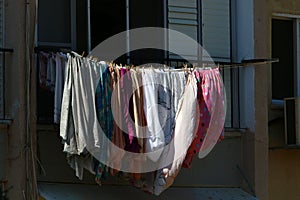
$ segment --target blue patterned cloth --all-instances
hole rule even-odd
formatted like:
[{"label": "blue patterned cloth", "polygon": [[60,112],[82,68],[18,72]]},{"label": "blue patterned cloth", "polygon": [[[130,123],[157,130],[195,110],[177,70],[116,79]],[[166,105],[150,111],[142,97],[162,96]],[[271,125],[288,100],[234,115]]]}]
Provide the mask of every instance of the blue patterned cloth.
[{"label": "blue patterned cloth", "polygon": [[[98,121],[101,127],[105,134],[106,135],[102,137],[106,137],[110,140],[112,139],[113,129],[113,115],[111,109],[111,100],[112,94],[111,83],[111,79],[110,72],[108,67],[104,68],[104,72],[102,72],[102,66],[100,66],[100,73],[102,74],[99,81],[98,85],[96,89],[95,97],[96,111]],[[101,184],[101,178],[105,179],[108,175],[108,167],[101,163],[97,160],[95,158],[95,166],[94,170],[96,175],[95,179],[98,184]],[[102,146],[106,146],[108,145],[104,145]],[[102,151],[106,152],[105,150]]]}]

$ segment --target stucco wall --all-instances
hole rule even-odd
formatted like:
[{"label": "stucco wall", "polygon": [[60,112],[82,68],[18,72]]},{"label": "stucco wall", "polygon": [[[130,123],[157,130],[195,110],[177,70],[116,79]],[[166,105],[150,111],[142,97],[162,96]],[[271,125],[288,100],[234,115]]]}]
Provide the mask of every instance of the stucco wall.
[{"label": "stucco wall", "polygon": [[282,13],[287,14],[300,15],[300,1],[296,0],[272,0],[270,1],[269,2],[270,8],[272,8],[272,12],[275,13]]},{"label": "stucco wall", "polygon": [[300,149],[281,149],[277,150],[271,150],[269,153],[269,168],[270,172],[269,176],[270,186],[270,200],[293,200],[300,199],[300,172],[299,174],[300,166]]},{"label": "stucco wall", "polygon": [[7,164],[6,159],[7,161],[7,152],[8,148],[7,139],[7,133],[6,129],[0,127],[0,159],[0,181],[4,181],[6,180]]},{"label": "stucco wall", "polygon": [[[255,189],[258,199],[263,200],[269,199],[268,196],[268,133],[268,126],[267,128],[268,120],[268,95],[269,69],[269,65],[261,65],[255,67],[255,126],[254,149],[254,155],[255,159],[254,162],[255,170],[254,175],[255,185]],[[267,40],[268,14],[269,10],[266,1],[254,0],[254,40],[255,58],[269,58]]]},{"label": "stucco wall", "polygon": [[34,20],[31,20],[31,32],[27,31],[25,27],[26,11],[26,5],[30,11],[30,18],[33,19],[33,15],[35,11],[35,0],[30,0],[26,1],[22,0],[5,0],[5,42],[4,46],[7,48],[12,48],[15,52],[6,54],[6,60],[5,89],[6,93],[5,95],[6,103],[5,101],[6,118],[12,119],[10,126],[6,130],[6,138],[0,137],[0,141],[1,148],[3,148],[2,143],[7,144],[7,149],[3,153],[1,149],[1,156],[5,155],[4,161],[5,166],[1,162],[0,170],[5,170],[5,180],[7,180],[7,187],[13,187],[8,193],[8,198],[13,200],[26,198],[29,199],[28,185],[29,181],[26,181],[26,161],[26,157],[29,157],[27,153],[31,147],[30,143],[26,143],[26,117],[29,110],[26,107],[26,82],[26,72],[30,67],[25,63],[26,51],[25,44],[26,33],[31,35],[28,42],[33,41],[32,27]]},{"label": "stucco wall", "polygon": [[[283,110],[275,110],[270,107],[269,110],[269,115],[270,119],[281,117],[281,119],[273,121],[272,122],[269,127],[269,145],[271,148],[276,147],[280,147],[278,149],[269,151],[269,194],[270,200],[283,200],[281,199],[291,200],[300,199],[300,175],[299,171],[300,167],[300,149],[288,149],[280,148],[284,146],[284,129],[283,114]],[[268,6],[271,10],[269,16],[267,29],[268,39],[269,44],[267,44],[268,50],[271,56],[271,24],[272,14],[277,13],[281,14],[296,15],[300,16],[300,0],[272,0],[268,2]],[[269,101],[271,105],[271,94],[269,91]],[[269,87],[271,91],[271,85],[269,82]]]},{"label": "stucco wall", "polygon": [[14,120],[8,130],[8,137],[7,172],[6,177],[8,181],[8,187],[12,186],[14,188],[8,192],[9,199],[20,199],[26,190],[25,153],[24,154],[25,138],[25,100],[24,102],[25,94],[25,52],[24,54],[25,46],[25,12],[24,1],[18,0],[17,1],[9,0],[5,2],[5,47],[14,49],[14,53],[7,54],[6,59],[6,105],[7,117]]}]

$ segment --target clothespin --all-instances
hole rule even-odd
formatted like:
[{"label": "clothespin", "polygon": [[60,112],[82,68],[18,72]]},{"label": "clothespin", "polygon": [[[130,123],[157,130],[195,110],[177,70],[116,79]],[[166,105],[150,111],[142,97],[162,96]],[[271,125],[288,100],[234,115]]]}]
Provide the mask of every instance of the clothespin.
[{"label": "clothespin", "polygon": [[151,68],[154,73],[155,71],[152,65],[149,67]]},{"label": "clothespin", "polygon": [[192,69],[192,73],[195,69],[195,66],[193,62],[192,66],[191,71]]},{"label": "clothespin", "polygon": [[211,69],[211,65],[208,63],[207,63],[204,69],[207,70]]},{"label": "clothespin", "polygon": [[135,69],[137,73],[140,73],[139,66],[135,66]]},{"label": "clothespin", "polygon": [[88,58],[88,59],[93,60],[93,56],[91,54]]},{"label": "clothespin", "polygon": [[165,67],[166,71],[170,73],[171,71],[170,72],[170,67],[171,66],[164,64],[164,69]]},{"label": "clothespin", "polygon": [[159,66],[162,71],[165,72],[166,72],[165,69],[165,65],[161,66],[162,65]]}]

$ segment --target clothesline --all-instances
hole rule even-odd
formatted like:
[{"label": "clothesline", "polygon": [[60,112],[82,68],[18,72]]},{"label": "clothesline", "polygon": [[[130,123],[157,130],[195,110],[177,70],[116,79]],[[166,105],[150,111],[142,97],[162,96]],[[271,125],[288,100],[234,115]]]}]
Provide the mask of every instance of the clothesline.
[{"label": "clothesline", "polygon": [[[137,67],[116,65],[80,55],[68,49],[52,48],[35,49],[39,54],[38,67],[40,88],[54,92],[54,108],[52,112],[54,116],[54,123],[60,123],[60,133],[69,165],[74,169],[78,178],[82,179],[84,168],[95,175],[95,179],[98,184],[109,175],[122,177],[127,180],[135,187],[152,194],[158,195],[172,185],[181,168],[190,168],[194,157],[204,158],[213,148],[218,141],[224,139],[224,127],[226,112],[225,91],[219,68],[222,64],[211,62],[202,62],[203,68],[198,67],[194,68],[190,63],[179,69],[168,67],[151,68],[151,64],[144,67]],[[242,60],[243,66],[269,62],[275,62],[275,59]],[[230,63],[231,68],[239,63]],[[136,73],[141,69],[144,73]]]},{"label": "clothesline", "polygon": [[[181,68],[187,68],[185,69],[189,70],[189,68],[204,68],[207,66],[211,67],[212,66],[213,66],[224,69],[228,69],[246,67],[260,65],[269,64],[279,62],[279,58],[262,58],[260,59],[244,59],[240,61],[242,62],[233,62],[215,61],[217,62],[211,61],[206,61],[202,60],[200,61],[196,61],[197,65],[192,65],[194,64],[188,63],[185,62],[188,62],[184,59],[166,59],[163,61],[174,61],[187,63]],[[35,47],[35,53],[38,53],[43,51],[46,52],[58,52],[74,54],[75,53],[71,49],[52,46],[37,46],[39,47]],[[90,58],[95,60],[96,61],[100,61],[100,59],[92,56],[87,56]],[[129,67],[134,65],[123,65]],[[108,64],[113,62],[107,62]],[[83,51],[83,53],[81,56],[85,53]],[[168,68],[170,67],[165,67]]]}]

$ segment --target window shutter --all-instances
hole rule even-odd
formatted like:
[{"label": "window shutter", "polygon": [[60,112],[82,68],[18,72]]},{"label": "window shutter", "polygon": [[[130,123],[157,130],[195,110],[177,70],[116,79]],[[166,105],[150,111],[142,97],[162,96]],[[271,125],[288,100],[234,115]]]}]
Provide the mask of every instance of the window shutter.
[{"label": "window shutter", "polygon": [[[202,0],[202,43],[203,47],[208,53],[212,59],[216,62],[220,61],[229,62],[231,61],[231,36],[230,19],[231,21],[230,12],[230,0]],[[230,69],[223,69],[223,79],[225,86],[226,90],[227,110],[226,115],[225,127],[232,127],[232,92],[231,84],[232,78]]]},{"label": "window shutter", "polygon": [[202,39],[204,48],[210,55],[215,61],[230,61],[231,57],[231,42],[230,32],[231,34],[230,27],[230,0],[202,0]]},{"label": "window shutter", "polygon": [[[178,31],[187,35],[197,41],[198,33],[198,21],[197,0],[168,0],[168,24],[170,29]],[[169,50],[171,59],[181,59],[177,56],[171,51],[177,50],[181,55],[183,55],[190,60],[197,60],[197,56],[198,52],[197,48],[197,44],[191,46],[187,45],[184,41],[179,40],[170,34],[169,35]]]},{"label": "window shutter", "polygon": [[[0,119],[5,117],[4,108],[4,88],[4,67],[6,66],[3,66],[3,53],[1,53],[0,56]],[[4,46],[4,0],[0,0],[0,47],[3,48]]]}]

